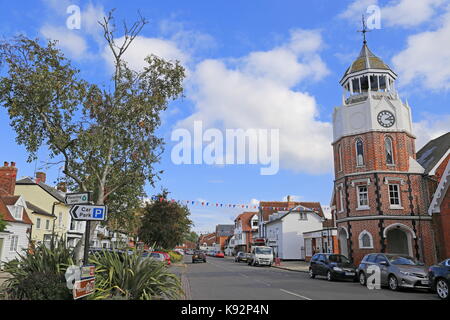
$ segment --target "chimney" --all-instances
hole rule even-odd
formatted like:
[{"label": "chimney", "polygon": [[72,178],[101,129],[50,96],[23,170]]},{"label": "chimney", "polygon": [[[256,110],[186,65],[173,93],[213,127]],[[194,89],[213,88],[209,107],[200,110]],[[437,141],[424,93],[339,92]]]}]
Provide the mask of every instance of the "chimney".
[{"label": "chimney", "polygon": [[36,183],[42,182],[43,183],[47,182],[46,181],[46,173],[42,172],[36,172],[35,176],[36,178]]},{"label": "chimney", "polygon": [[18,169],[15,167],[15,163],[11,161],[11,165],[10,167],[8,162],[4,162],[4,166],[0,168],[0,194],[13,195],[14,195],[15,189],[16,180],[17,172]]},{"label": "chimney", "polygon": [[291,197],[289,194],[287,197],[287,202],[289,203],[291,201]]},{"label": "chimney", "polygon": [[67,187],[65,182],[59,182],[57,185],[57,190],[64,192],[67,192]]}]

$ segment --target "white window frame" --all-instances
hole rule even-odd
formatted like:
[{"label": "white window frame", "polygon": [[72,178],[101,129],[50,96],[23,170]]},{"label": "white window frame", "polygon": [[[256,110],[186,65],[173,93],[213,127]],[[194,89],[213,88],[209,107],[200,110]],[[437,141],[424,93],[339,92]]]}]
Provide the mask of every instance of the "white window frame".
[{"label": "white window frame", "polygon": [[19,236],[17,235],[12,235],[11,238],[10,248],[10,252],[15,252],[17,251]]},{"label": "white window frame", "polygon": [[[393,140],[390,136],[386,136],[384,140],[385,156],[386,165],[391,166],[395,166],[394,149]],[[386,140],[390,142],[391,155],[392,159],[392,163],[388,163],[387,158],[388,151],[386,146],[387,146]]]},{"label": "white window frame", "polygon": [[344,205],[343,192],[342,188],[340,188],[338,189],[339,197],[339,211],[337,212],[341,213],[344,212]]},{"label": "white window frame", "polygon": [[[359,235],[358,239],[359,241],[359,248],[362,249],[373,249],[373,238],[370,232],[366,231],[368,230],[363,230]],[[370,245],[368,246],[364,246],[363,241],[363,239],[362,239],[364,235],[367,235],[369,237],[370,241]]]},{"label": "white window frame", "polygon": [[[366,185],[358,185],[356,186],[357,200],[357,210],[365,210],[370,209],[369,205],[369,201],[368,186]],[[364,187],[366,188],[365,194],[366,192],[367,205],[361,205],[361,195],[360,188],[361,188]]]},{"label": "white window frame", "polygon": [[16,207],[12,207],[15,209],[11,211],[13,211],[13,215],[14,219],[21,221],[23,220],[23,212],[24,208],[21,206],[14,206]]},{"label": "white window frame", "polygon": [[[389,183],[388,186],[388,193],[389,199],[390,209],[403,209],[402,205],[401,192],[400,184]],[[398,195],[398,204],[392,204],[391,190],[391,186],[396,186]]]},{"label": "white window frame", "polygon": [[50,230],[50,220],[46,219],[45,226],[45,230]]},{"label": "white window frame", "polygon": [[64,226],[63,225],[63,216],[62,212],[59,212],[58,225],[60,227]]},{"label": "white window frame", "polygon": [[37,218],[36,223],[36,229],[41,229],[41,218]]}]

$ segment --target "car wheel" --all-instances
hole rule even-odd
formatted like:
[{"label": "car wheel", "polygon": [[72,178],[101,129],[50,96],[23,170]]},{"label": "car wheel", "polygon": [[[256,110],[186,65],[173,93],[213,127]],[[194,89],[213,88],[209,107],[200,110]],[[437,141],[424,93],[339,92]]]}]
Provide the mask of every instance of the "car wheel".
[{"label": "car wheel", "polygon": [[333,281],[334,279],[332,274],[331,271],[328,271],[327,274],[327,280],[329,281]]},{"label": "car wheel", "polygon": [[398,282],[397,278],[394,275],[390,275],[389,278],[388,282],[389,284],[389,288],[393,291],[397,291],[398,289]]},{"label": "car wheel", "polygon": [[312,269],[310,267],[309,271],[309,275],[311,279],[314,279],[315,278],[315,274],[314,274]]},{"label": "car wheel", "polygon": [[367,285],[366,284],[366,277],[364,273],[365,272],[360,272],[359,277],[359,283],[363,286]]},{"label": "car wheel", "polygon": [[436,292],[440,299],[445,300],[449,300],[449,285],[445,279],[439,279],[436,284]]}]

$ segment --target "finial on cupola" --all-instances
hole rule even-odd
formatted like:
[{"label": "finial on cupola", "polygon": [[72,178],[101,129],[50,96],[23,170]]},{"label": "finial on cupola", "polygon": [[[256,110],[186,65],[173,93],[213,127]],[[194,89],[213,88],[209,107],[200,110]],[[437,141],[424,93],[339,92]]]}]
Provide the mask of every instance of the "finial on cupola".
[{"label": "finial on cupola", "polygon": [[364,15],[362,15],[362,22],[363,28],[362,30],[358,30],[357,32],[361,32],[363,35],[363,43],[364,45],[367,44],[366,35],[366,33],[372,31],[368,29],[366,23]]}]

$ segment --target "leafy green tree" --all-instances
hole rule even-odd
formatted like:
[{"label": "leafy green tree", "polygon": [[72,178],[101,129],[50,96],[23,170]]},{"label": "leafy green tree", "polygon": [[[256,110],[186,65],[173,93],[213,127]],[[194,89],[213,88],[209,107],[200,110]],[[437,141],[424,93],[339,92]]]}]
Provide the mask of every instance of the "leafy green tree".
[{"label": "leafy green tree", "polygon": [[196,232],[192,231],[191,231],[189,232],[185,235],[185,236],[184,240],[187,241],[194,242],[195,244],[198,240],[199,236]]},{"label": "leafy green tree", "polygon": [[163,190],[162,194],[158,195],[156,199],[163,199],[163,201],[157,200],[146,205],[139,232],[139,239],[149,245],[155,245],[167,249],[171,249],[183,242],[186,234],[190,229],[192,222],[189,218],[190,213],[187,207],[176,202],[168,201],[167,198],[168,192]]},{"label": "leafy green tree", "polygon": [[[110,83],[99,86],[81,79],[79,73],[56,47],[56,42],[50,41],[43,45],[37,40],[22,36],[0,43],[0,67],[2,67],[0,81],[0,102],[8,111],[12,126],[17,134],[16,141],[25,147],[29,154],[28,162],[34,160],[40,147],[46,144],[53,162],[49,165],[62,165],[68,186],[73,190],[94,192],[94,203],[99,204],[109,204],[111,216],[122,214],[126,217],[138,204],[137,198],[145,194],[143,188],[147,181],[152,185],[160,173],[154,170],[154,164],[159,161],[163,148],[163,140],[154,133],[161,124],[160,113],[167,108],[168,102],[181,96],[183,91],[184,68],[177,62],[167,61],[149,53],[145,60],[146,64],[143,70],[132,70],[122,57],[147,22],[143,17],[130,27],[124,24],[122,43],[118,43],[112,12],[99,23],[103,28],[105,40],[111,51],[114,62],[114,70]],[[92,223],[90,233],[94,231],[97,223]]]}]

